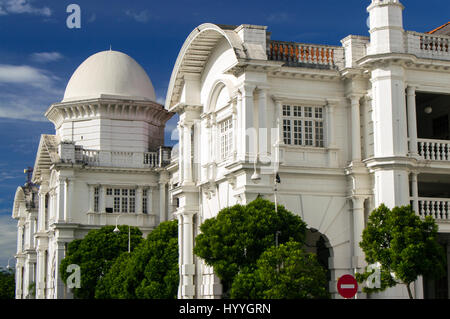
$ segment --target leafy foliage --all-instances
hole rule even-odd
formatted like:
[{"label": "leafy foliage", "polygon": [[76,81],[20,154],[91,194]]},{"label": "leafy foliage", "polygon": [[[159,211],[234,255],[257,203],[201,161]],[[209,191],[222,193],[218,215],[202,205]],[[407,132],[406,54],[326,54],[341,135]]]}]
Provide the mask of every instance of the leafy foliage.
[{"label": "leafy foliage", "polygon": [[[76,264],[80,266],[81,274],[81,288],[74,288],[74,297],[82,299],[90,299],[94,298],[96,286],[98,282],[109,270],[117,257],[123,253],[128,251],[128,225],[118,226],[120,233],[113,233],[114,226],[105,226],[97,230],[92,230],[82,239],[73,241],[69,243],[66,256],[62,261],[60,265],[60,269],[61,277],[64,283],[70,275],[66,270],[70,264]],[[141,231],[136,227],[130,227],[131,251],[135,249],[143,240]]]},{"label": "leafy foliage", "polygon": [[299,242],[291,241],[278,247],[274,246],[265,251],[258,260],[255,271],[251,272],[247,269],[236,276],[233,282],[231,290],[231,298],[252,299],[322,299],[330,297],[327,288],[328,282],[325,269],[320,264],[314,254],[306,253]]},{"label": "leafy foliage", "polygon": [[275,237],[277,232],[281,232],[278,238],[279,243],[285,243],[291,240],[303,243],[305,239],[306,225],[302,220],[281,206],[278,206],[278,212],[275,212],[274,204],[270,201],[259,198],[245,206],[239,205],[222,209],[216,217],[206,220],[200,227],[201,233],[195,239],[194,253],[205,260],[206,264],[213,266],[215,272],[222,281],[224,288],[224,295],[226,296],[234,278],[240,271],[252,272],[256,266],[256,262],[264,251],[275,245]]},{"label": "leafy foliage", "polygon": [[13,270],[11,269],[7,269],[7,270],[0,267],[0,299],[14,299],[15,297],[15,275]]},{"label": "leafy foliage", "polygon": [[178,286],[179,282],[178,253],[178,222],[176,220],[162,223],[149,234],[147,238],[139,247],[135,249],[131,255],[127,254],[123,254],[118,258],[105,276],[100,280],[95,293],[96,298],[133,299],[137,298],[142,299],[173,299],[177,297]]},{"label": "leafy foliage", "polygon": [[[406,284],[410,298],[413,298],[409,285],[422,275],[433,276],[438,278],[444,274],[445,260],[445,255],[437,240],[438,227],[432,217],[428,216],[422,221],[414,212],[410,206],[396,207],[391,210],[384,205],[382,205],[370,214],[367,228],[363,231],[362,240],[360,245],[366,256],[366,261],[370,264],[379,263],[381,267],[381,288],[363,288],[366,293],[382,291],[399,283]],[[359,282],[365,281],[372,273],[367,271],[362,274],[356,274]]]}]

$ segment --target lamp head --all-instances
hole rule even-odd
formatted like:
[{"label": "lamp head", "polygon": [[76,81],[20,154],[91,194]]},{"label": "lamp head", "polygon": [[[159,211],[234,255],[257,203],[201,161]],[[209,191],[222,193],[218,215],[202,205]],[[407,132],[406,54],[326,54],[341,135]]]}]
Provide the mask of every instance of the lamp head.
[{"label": "lamp head", "polygon": [[256,183],[260,181],[261,179],[260,175],[255,171],[251,177],[251,180]]},{"label": "lamp head", "polygon": [[120,231],[117,226],[116,226],[114,230],[112,231],[117,234],[117,233],[121,232]]}]

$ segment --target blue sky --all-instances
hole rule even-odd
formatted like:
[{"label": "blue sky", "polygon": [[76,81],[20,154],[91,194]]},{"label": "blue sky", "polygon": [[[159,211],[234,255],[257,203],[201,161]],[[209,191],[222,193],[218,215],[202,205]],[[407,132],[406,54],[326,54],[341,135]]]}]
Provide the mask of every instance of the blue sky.
[{"label": "blue sky", "polygon": [[[25,182],[24,167],[33,166],[40,134],[54,133],[53,125],[45,119],[44,114],[49,105],[61,100],[67,83],[74,70],[90,55],[110,48],[127,53],[139,62],[152,79],[159,102],[163,103],[173,67],[179,51],[188,34],[198,25],[206,22],[237,25],[242,24],[266,25],[272,34],[272,39],[290,41],[338,45],[341,39],[350,34],[368,35],[366,7],[370,4],[370,0],[274,1],[256,0],[236,1],[197,0],[185,1],[167,1],[73,0],[69,1],[55,0],[42,1],[34,0],[0,0],[0,235],[0,266],[5,266],[9,257],[15,254],[15,221],[10,217],[16,187]],[[405,29],[426,32],[449,21],[450,2],[439,0],[404,0],[405,9],[404,20]],[[81,29],[69,29],[66,25],[66,7],[73,2],[81,7]],[[166,144],[171,144],[170,131],[176,126],[176,117],[167,124]]]}]

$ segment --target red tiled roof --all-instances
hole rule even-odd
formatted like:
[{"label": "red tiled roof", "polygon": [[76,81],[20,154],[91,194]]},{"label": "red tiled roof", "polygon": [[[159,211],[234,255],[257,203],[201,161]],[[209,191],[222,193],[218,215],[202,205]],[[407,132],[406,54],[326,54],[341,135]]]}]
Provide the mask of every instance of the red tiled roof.
[{"label": "red tiled roof", "polygon": [[448,26],[450,26],[450,21],[445,24],[431,31],[427,32],[427,33],[431,34],[436,33],[440,30],[441,30],[447,27]]}]

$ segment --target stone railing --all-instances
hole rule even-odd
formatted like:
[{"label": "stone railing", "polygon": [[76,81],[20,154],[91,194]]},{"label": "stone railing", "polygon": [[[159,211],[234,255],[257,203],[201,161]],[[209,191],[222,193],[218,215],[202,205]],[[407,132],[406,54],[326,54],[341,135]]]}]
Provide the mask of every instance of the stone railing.
[{"label": "stone railing", "polygon": [[405,44],[406,52],[412,54],[416,55],[417,57],[424,58],[447,60],[450,60],[450,36],[439,35],[435,35],[423,33],[419,33],[411,31],[407,31],[405,38]]},{"label": "stone railing", "polygon": [[450,161],[450,140],[442,140],[422,139],[418,139],[418,152],[421,157],[425,160],[440,161]]},{"label": "stone railing", "polygon": [[343,67],[344,63],[344,48],[337,46],[329,46],[297,43],[278,41],[267,41],[267,54],[268,60],[279,61],[285,62],[285,65],[292,66],[298,66],[330,69]]},{"label": "stone railing", "polygon": [[422,197],[417,199],[417,213],[421,218],[425,218],[426,216],[430,216],[439,221],[439,220],[446,221],[450,221],[450,198],[424,198]]},{"label": "stone railing", "polygon": [[[161,147],[155,152],[133,152],[111,151],[104,151],[84,149],[79,150],[81,153],[81,162],[87,165],[92,166],[117,167],[132,168],[147,168],[162,167],[166,165],[170,162],[170,157],[171,147]],[[80,156],[75,156],[79,158]]]}]

